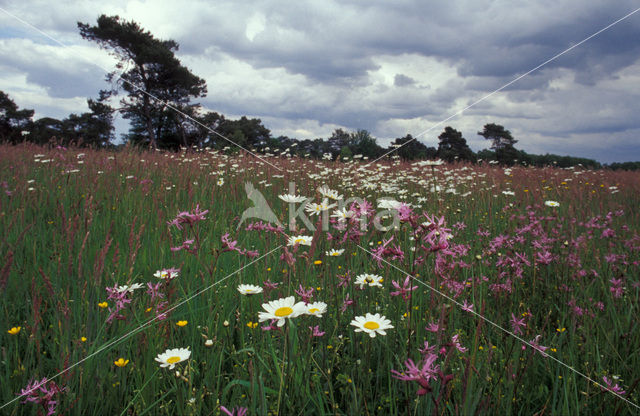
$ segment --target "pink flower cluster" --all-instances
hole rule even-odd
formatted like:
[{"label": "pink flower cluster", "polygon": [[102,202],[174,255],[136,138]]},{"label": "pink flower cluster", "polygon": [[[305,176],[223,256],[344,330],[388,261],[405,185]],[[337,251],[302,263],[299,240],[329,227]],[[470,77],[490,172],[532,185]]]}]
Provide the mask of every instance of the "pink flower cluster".
[{"label": "pink flower cluster", "polygon": [[378,267],[382,267],[382,259],[386,258],[390,260],[404,260],[404,253],[401,248],[397,245],[390,246],[390,244],[394,237],[392,237],[387,240],[383,240],[383,243],[376,248],[372,250],[372,257],[377,261]]},{"label": "pink flower cluster", "polygon": [[262,221],[258,221],[258,222],[251,223],[246,226],[245,230],[248,231],[264,231],[276,233],[284,233],[284,229],[282,227],[278,226],[274,226],[269,223],[263,223]]},{"label": "pink flower cluster", "polygon": [[165,294],[161,290],[161,286],[163,286],[163,282],[159,282],[154,284],[148,281],[147,285],[147,289],[146,293],[151,296],[151,304],[155,303],[154,307],[154,311],[158,320],[163,320],[167,318],[167,313],[164,312],[167,308],[169,306],[169,302],[161,300],[165,298]]},{"label": "pink flower cluster", "polygon": [[181,212],[177,214],[176,218],[168,222],[168,226],[174,226],[182,231],[184,225],[194,226],[197,223],[206,219],[205,215],[210,211],[207,210],[201,211],[198,204],[192,212]]},{"label": "pink flower cluster", "polygon": [[229,233],[225,233],[221,238],[222,244],[222,252],[233,251],[237,251],[239,254],[247,256],[249,258],[254,258],[259,255],[259,251],[251,250],[241,249],[237,246],[238,242],[229,238]]},{"label": "pink flower cluster", "polygon": [[47,416],[55,415],[58,400],[54,400],[57,395],[63,392],[67,388],[58,386],[54,381],[49,381],[46,377],[39,381],[33,379],[23,390],[22,388],[19,396],[26,398],[22,403],[30,402],[42,405],[47,411]]},{"label": "pink flower cluster", "polygon": [[111,323],[114,319],[123,320],[125,319],[124,315],[121,313],[132,300],[129,296],[130,292],[127,290],[119,290],[117,284],[112,287],[106,287],[107,295],[108,293],[107,299],[113,301],[115,304],[114,308],[109,308],[110,314],[106,321],[107,323]]}]

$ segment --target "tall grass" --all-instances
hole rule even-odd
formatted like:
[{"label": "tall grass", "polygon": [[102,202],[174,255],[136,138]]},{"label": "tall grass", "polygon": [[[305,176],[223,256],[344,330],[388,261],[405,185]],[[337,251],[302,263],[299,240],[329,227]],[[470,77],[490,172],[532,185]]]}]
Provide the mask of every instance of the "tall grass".
[{"label": "tall grass", "polygon": [[[397,162],[372,165],[270,158],[282,172],[255,158],[204,151],[173,153],[127,150],[119,152],[4,145],[0,147],[0,282],[3,323],[1,405],[13,401],[29,382],[62,373],[52,381],[65,389],[55,397],[58,414],[220,414],[221,408],[246,407],[250,414],[631,414],[639,410],[602,387],[618,385],[628,401],[638,404],[640,334],[638,330],[640,276],[638,272],[640,180],[637,173],[598,171],[453,165],[434,168]],[[318,232],[314,247],[286,248],[293,255],[288,264],[282,257],[284,247],[256,260],[233,250],[226,252],[221,237],[228,232],[242,250],[257,250],[260,257],[288,241],[283,234],[237,228],[243,210],[250,207],[243,185],[250,181],[265,197],[284,225],[288,223],[287,207],[277,196],[287,193],[292,180],[298,194],[318,197],[315,189],[324,183],[347,197],[358,196],[373,202],[382,195],[410,203],[418,225],[407,221],[386,232],[369,227],[363,236],[341,242],[341,231]],[[329,304],[323,318],[305,315],[290,320],[279,330],[263,330],[270,322],[257,323],[263,302],[297,294],[295,290],[314,288],[314,299]],[[107,298],[107,287],[161,282],[153,273],[171,267],[180,269],[179,277],[163,284],[164,301],[174,306],[201,290],[208,289],[167,313],[166,319],[156,319],[158,303],[141,289],[134,292],[120,319],[106,322],[115,303]],[[418,395],[422,385],[393,376],[391,369],[406,374],[405,362],[426,360],[425,341],[432,346],[441,375],[434,374],[425,394]],[[450,250],[421,250],[416,227],[427,218],[421,212],[446,220],[442,230],[451,229]],[[373,338],[353,330],[351,319],[369,312],[385,315],[395,328]],[[191,357],[172,370],[160,368],[154,358],[167,348],[190,347]],[[197,208],[209,210],[204,220],[180,230],[167,224],[179,213]],[[18,399],[1,409],[3,414],[46,414],[42,405]],[[379,263],[367,251],[397,245],[405,257]],[[243,296],[235,289],[239,283],[263,285],[266,280],[280,285],[259,295]],[[393,295],[392,280],[401,285],[408,273],[416,278],[410,301]],[[366,272],[384,277],[383,288],[354,286],[355,277]],[[525,321],[520,337],[550,349],[533,349],[502,329],[513,332],[512,315]],[[191,252],[170,250],[196,235],[198,244]],[[446,297],[471,306],[486,321],[461,308]],[[346,250],[338,258],[324,255],[332,247]],[[130,362],[122,368],[113,364],[120,356]],[[326,334],[312,337],[315,325]],[[558,208],[544,205],[548,200],[560,202]],[[300,234],[313,235],[298,222]],[[19,326],[17,335],[6,332]],[[132,335],[103,348],[133,331]]]}]

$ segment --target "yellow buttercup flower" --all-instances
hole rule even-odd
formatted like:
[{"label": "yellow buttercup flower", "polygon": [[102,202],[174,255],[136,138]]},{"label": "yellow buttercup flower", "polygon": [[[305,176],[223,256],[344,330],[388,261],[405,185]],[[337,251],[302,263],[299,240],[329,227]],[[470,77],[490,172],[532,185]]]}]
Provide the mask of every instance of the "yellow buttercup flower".
[{"label": "yellow buttercup flower", "polygon": [[105,308],[109,305],[108,304],[105,300],[104,302],[98,303],[98,306],[101,308]]},{"label": "yellow buttercup flower", "polygon": [[181,320],[176,323],[177,326],[182,327],[186,326],[188,323],[188,321],[186,320]]},{"label": "yellow buttercup flower", "polygon": [[16,335],[20,332],[21,328],[20,326],[16,326],[18,327],[13,327],[9,330],[7,332],[12,335]]},{"label": "yellow buttercup flower", "polygon": [[122,358],[117,359],[119,360],[114,361],[114,364],[119,367],[123,367],[127,365],[129,362],[128,358],[127,360],[126,360]]},{"label": "yellow buttercup flower", "polygon": [[87,338],[83,336],[80,338],[81,342],[86,342],[87,340]]}]

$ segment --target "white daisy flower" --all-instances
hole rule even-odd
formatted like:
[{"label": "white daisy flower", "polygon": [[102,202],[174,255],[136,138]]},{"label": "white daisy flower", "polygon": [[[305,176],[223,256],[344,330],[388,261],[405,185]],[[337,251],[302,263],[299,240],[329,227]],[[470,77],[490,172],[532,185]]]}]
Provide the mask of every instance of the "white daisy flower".
[{"label": "white daisy flower", "polygon": [[345,249],[341,249],[335,250],[337,249],[332,249],[329,251],[324,253],[328,256],[335,257],[342,255],[344,253]]},{"label": "white daisy flower", "polygon": [[282,195],[277,196],[282,200],[287,203],[298,203],[305,202],[308,198],[304,196],[301,196],[286,194]]},{"label": "white daisy flower", "polygon": [[307,311],[306,309],[306,314],[311,315],[318,317],[322,317],[322,315],[326,312],[327,308],[327,304],[323,302],[314,302],[307,305],[306,304]]},{"label": "white daisy flower", "polygon": [[429,160],[424,163],[424,165],[429,166],[439,166],[444,164],[444,161],[443,161],[439,159],[435,160]]},{"label": "white daisy flower", "polygon": [[380,276],[372,274],[362,274],[357,276],[354,284],[358,285],[362,287],[365,285],[382,287],[383,278]]},{"label": "white daisy flower", "polygon": [[336,204],[330,204],[328,203],[328,199],[324,199],[320,204],[314,203],[310,203],[306,205],[305,210],[307,212],[311,214],[309,215],[319,215],[321,212],[326,211],[336,206]]},{"label": "white daisy flower", "polygon": [[188,348],[176,348],[174,349],[167,349],[164,353],[158,354],[155,360],[160,363],[160,367],[164,368],[169,367],[169,369],[173,369],[175,366],[175,364],[185,361],[190,358],[191,352]]},{"label": "white daisy flower", "polygon": [[224,178],[220,177],[217,181],[217,185],[220,186],[222,186],[224,183]]},{"label": "white daisy flower", "polygon": [[330,188],[325,185],[321,185],[317,190],[320,194],[327,198],[329,198],[335,200],[339,200],[343,199],[343,195],[338,195],[338,191],[330,189]]},{"label": "white daisy flower", "polygon": [[259,322],[262,322],[270,320],[278,320],[277,324],[280,328],[285,324],[285,320],[296,317],[307,312],[307,308],[303,302],[295,302],[295,297],[291,296],[286,298],[281,298],[277,300],[271,301],[262,305],[266,312],[261,312],[258,314]]},{"label": "white daisy flower", "polygon": [[165,280],[170,280],[179,276],[179,271],[175,269],[161,269],[163,270],[159,270],[154,273],[154,277],[159,278]]},{"label": "white daisy flower", "polygon": [[549,207],[558,207],[560,205],[557,201],[547,200],[549,201],[545,201],[545,205]]},{"label": "white daisy flower", "polygon": [[345,208],[334,211],[334,213],[330,216],[333,218],[337,218],[338,222],[343,222],[350,218],[352,218],[355,214],[354,212]]},{"label": "white daisy flower", "polygon": [[394,328],[391,324],[390,326],[391,321],[377,313],[373,315],[367,312],[365,316],[359,316],[352,320],[350,324],[356,327],[355,332],[363,332],[368,333],[370,337],[374,337],[378,334],[382,335],[386,335],[386,329],[390,329]]},{"label": "white daisy flower", "polygon": [[391,199],[380,199],[378,202],[378,209],[396,209],[400,207],[401,203],[395,200]]},{"label": "white daisy flower", "polygon": [[139,283],[135,283],[131,285],[127,285],[119,286],[115,289],[120,293],[127,292],[133,293],[134,291],[143,287],[143,285]]},{"label": "white daisy flower", "polygon": [[311,246],[312,241],[313,237],[309,236],[300,235],[298,236],[290,236],[287,243],[288,246],[293,246],[296,244],[302,245]]},{"label": "white daisy flower", "polygon": [[238,291],[242,294],[246,295],[250,295],[257,294],[263,292],[263,288],[259,286],[247,284],[240,284],[237,288]]}]

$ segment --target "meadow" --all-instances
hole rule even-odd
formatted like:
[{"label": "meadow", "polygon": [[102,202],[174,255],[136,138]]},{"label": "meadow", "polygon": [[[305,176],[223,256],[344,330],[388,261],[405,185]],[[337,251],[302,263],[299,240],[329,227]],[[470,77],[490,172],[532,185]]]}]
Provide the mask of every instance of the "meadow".
[{"label": "meadow", "polygon": [[[640,399],[640,303],[640,173],[620,171],[437,164],[391,160],[368,165],[366,161],[322,161],[274,156],[257,157],[214,150],[186,150],[178,153],[127,149],[120,152],[26,145],[0,145],[0,308],[3,323],[1,355],[0,413],[10,415],[244,415],[312,415],[638,414]],[[284,227],[249,218],[240,223],[243,211],[253,206],[245,191],[248,182],[263,196]],[[304,213],[315,230],[298,217],[294,230],[290,228],[290,209]],[[293,196],[311,197],[308,211],[303,201]]]}]

